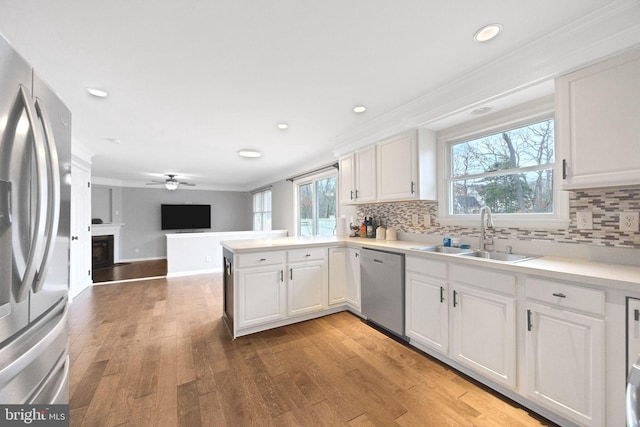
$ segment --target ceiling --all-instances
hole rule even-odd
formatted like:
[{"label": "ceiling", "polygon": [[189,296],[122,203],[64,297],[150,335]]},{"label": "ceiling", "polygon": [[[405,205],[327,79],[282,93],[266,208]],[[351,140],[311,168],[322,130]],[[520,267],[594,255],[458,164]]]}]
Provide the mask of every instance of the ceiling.
[{"label": "ceiling", "polygon": [[[248,190],[334,160],[336,154],[410,126],[422,125],[437,129],[476,117],[468,115],[468,109],[489,102],[499,108],[553,91],[552,78],[562,71],[639,42],[640,5],[636,0],[437,1],[433,0],[365,0],[337,1],[283,0],[273,1],[221,0],[150,1],[98,0],[20,1],[0,0],[0,31],[58,93],[73,113],[73,140],[93,153],[92,176],[127,185],[140,185],[169,173],[208,189]],[[473,41],[473,35],[482,25],[500,22],[503,30],[496,39],[483,44]],[[236,152],[244,148],[259,149],[264,155],[258,159],[241,159]],[[101,99],[86,93],[87,86],[104,89],[109,95]],[[357,115],[351,108],[362,103],[368,111]],[[290,126],[284,131],[276,127],[282,121]],[[615,29],[603,24],[615,22]]]}]

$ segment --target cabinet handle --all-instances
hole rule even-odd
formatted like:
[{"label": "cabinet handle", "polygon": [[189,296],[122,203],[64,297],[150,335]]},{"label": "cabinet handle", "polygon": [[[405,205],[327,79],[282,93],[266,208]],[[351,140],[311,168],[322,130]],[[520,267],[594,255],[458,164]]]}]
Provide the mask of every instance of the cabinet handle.
[{"label": "cabinet handle", "polygon": [[443,303],[444,301],[444,287],[441,286],[440,289],[440,302]]},{"label": "cabinet handle", "polygon": [[309,257],[312,255],[310,254],[306,254],[305,257]]},{"label": "cabinet handle", "polygon": [[530,331],[532,330],[532,325],[531,321],[532,317],[532,313],[531,310],[527,309],[527,330]]},{"label": "cabinet handle", "polygon": [[355,198],[357,201],[358,197],[358,191],[356,188],[355,193]]},{"label": "cabinet handle", "polygon": [[354,192],[352,189],[350,192],[350,199],[353,200],[354,198]]},{"label": "cabinet handle", "polygon": [[282,269],[281,268],[280,274],[281,278],[281,282],[284,282],[284,279],[283,274],[284,274]]},{"label": "cabinet handle", "polygon": [[455,308],[457,305],[457,291],[454,290],[453,293],[453,307]]},{"label": "cabinet handle", "polygon": [[566,298],[566,295],[562,293],[553,293],[552,295],[556,297],[562,298]]},{"label": "cabinet handle", "polygon": [[634,311],[634,320],[636,321],[640,321],[640,310],[636,309]]},{"label": "cabinet handle", "polygon": [[359,254],[357,251],[355,254],[356,259],[358,256],[359,258]]},{"label": "cabinet handle", "polygon": [[566,159],[563,159],[562,168],[562,173],[563,179],[567,180],[567,163]]},{"label": "cabinet handle", "polygon": [[412,180],[411,182],[411,194],[414,194],[415,190],[415,184]]},{"label": "cabinet handle", "polygon": [[260,260],[259,258],[259,262],[264,262],[267,260],[265,258],[261,258]]},{"label": "cabinet handle", "polygon": [[292,273],[292,268],[290,268],[290,280],[293,280]]}]

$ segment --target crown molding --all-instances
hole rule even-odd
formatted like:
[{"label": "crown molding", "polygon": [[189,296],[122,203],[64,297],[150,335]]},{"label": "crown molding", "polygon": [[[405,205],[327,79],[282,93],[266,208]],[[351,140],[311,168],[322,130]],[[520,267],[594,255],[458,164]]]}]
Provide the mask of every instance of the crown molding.
[{"label": "crown molding", "polygon": [[533,42],[523,46],[496,60],[491,61],[467,74],[446,83],[414,100],[333,139],[334,156],[339,157],[380,140],[416,127],[436,127],[438,121],[469,110],[494,100],[505,98],[548,82],[557,77],[605,58],[640,45],[640,3],[636,0],[618,0]]}]

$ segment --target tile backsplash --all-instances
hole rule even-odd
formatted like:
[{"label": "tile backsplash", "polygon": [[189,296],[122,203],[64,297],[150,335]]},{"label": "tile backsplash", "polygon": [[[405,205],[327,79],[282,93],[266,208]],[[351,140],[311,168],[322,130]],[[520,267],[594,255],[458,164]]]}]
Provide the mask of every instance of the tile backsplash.
[{"label": "tile backsplash", "polygon": [[[584,244],[603,246],[633,248],[640,249],[640,232],[619,231],[619,213],[625,211],[640,212],[640,186],[629,188],[601,189],[570,192],[570,226],[566,229],[553,229],[495,228],[494,237],[500,239],[515,239],[525,241],[529,240]],[[384,226],[394,228],[398,231],[411,233],[456,236],[478,236],[479,227],[440,226],[438,219],[438,203],[431,201],[417,201],[358,205],[356,209],[356,217],[359,224],[365,216],[371,216],[382,220]],[[591,211],[593,218],[593,230],[578,230],[576,223],[576,213],[583,210]],[[412,215],[418,215],[420,226],[412,226]],[[423,222],[424,215],[429,215],[431,226],[425,226]],[[499,226],[499,220],[494,219],[495,226]]]}]

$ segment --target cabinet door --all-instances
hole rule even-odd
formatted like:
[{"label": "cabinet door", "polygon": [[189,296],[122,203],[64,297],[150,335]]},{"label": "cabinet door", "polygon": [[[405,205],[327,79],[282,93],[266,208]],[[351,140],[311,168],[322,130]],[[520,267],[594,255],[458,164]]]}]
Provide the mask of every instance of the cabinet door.
[{"label": "cabinet door", "polygon": [[453,355],[454,359],[492,380],[511,388],[515,388],[516,358],[516,349],[515,298],[502,295],[472,287],[455,284],[452,294],[452,306],[454,323],[453,330]]},{"label": "cabinet door", "polygon": [[434,349],[444,354],[448,353],[448,305],[446,299],[448,292],[448,287],[446,282],[414,273],[408,272],[406,276],[406,334],[411,340]]},{"label": "cabinet door", "polygon": [[340,204],[352,204],[356,202],[356,197],[355,192],[356,188],[355,181],[355,168],[354,155],[349,156],[339,160],[339,178]]},{"label": "cabinet door", "polygon": [[360,250],[353,248],[347,248],[346,282],[346,300],[351,307],[359,313],[361,310],[361,289],[360,266]]},{"label": "cabinet door", "polygon": [[328,306],[327,273],[326,260],[321,261],[311,262],[296,264],[290,264],[288,268],[288,316],[295,316],[324,310]]},{"label": "cabinet door", "polygon": [[346,282],[347,278],[346,265],[347,261],[346,256],[346,248],[329,248],[329,299],[328,304],[332,305],[346,302]]},{"label": "cabinet door", "polygon": [[382,142],[377,145],[377,196],[378,200],[382,201],[416,199],[418,194],[417,190],[418,180],[417,142],[415,136],[415,132],[409,132]]},{"label": "cabinet door", "polygon": [[635,363],[640,355],[640,299],[632,298],[628,298],[627,301],[627,367],[626,372],[629,373],[633,364]]},{"label": "cabinet door", "polygon": [[593,317],[582,315],[549,306],[527,302],[527,312],[526,367],[527,371],[527,391],[530,398],[558,413],[582,425],[599,426],[604,424],[604,320]]},{"label": "cabinet door", "polygon": [[563,189],[587,188],[637,184],[640,180],[640,95],[640,49],[574,72],[558,79],[556,96],[557,106],[556,131],[562,151],[564,164]]},{"label": "cabinet door", "polygon": [[237,270],[238,274],[238,298],[237,302],[238,312],[238,328],[260,325],[285,318],[286,314],[286,296],[283,266],[270,266]]},{"label": "cabinet door", "polygon": [[376,147],[373,146],[366,149],[359,151],[355,154],[356,164],[355,172],[356,178],[356,202],[359,203],[371,202],[376,201]]}]

